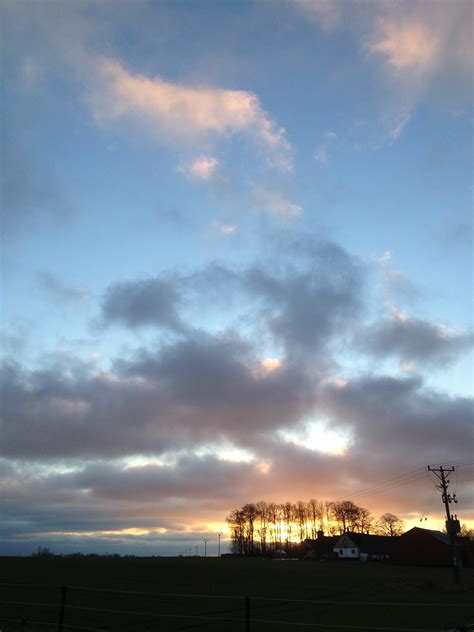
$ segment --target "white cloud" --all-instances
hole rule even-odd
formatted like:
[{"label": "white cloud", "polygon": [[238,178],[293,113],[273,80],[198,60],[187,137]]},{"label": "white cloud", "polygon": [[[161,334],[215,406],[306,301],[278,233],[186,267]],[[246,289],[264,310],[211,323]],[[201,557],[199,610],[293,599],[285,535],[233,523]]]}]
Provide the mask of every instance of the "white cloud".
[{"label": "white cloud", "polygon": [[216,158],[209,156],[201,155],[189,164],[180,167],[179,171],[191,179],[206,181],[211,179],[215,173],[219,164]]},{"label": "white cloud", "polygon": [[322,147],[319,147],[316,151],[314,158],[318,162],[325,164],[328,162],[328,158],[326,149]]},{"label": "white cloud", "polygon": [[215,223],[215,228],[221,233],[227,235],[233,234],[237,232],[238,232],[238,230],[237,226],[229,224],[221,223],[216,222],[218,223]]},{"label": "white cloud", "polygon": [[[456,90],[453,94],[453,81],[463,86],[470,81],[472,69],[472,4],[463,0],[448,2],[422,2],[415,0],[408,2],[399,1],[384,5],[383,12],[372,20],[371,32],[362,35],[362,48],[367,54],[367,59],[380,60],[391,99],[391,103],[384,117],[388,139],[393,143],[398,140],[417,106],[426,98],[432,86],[437,86],[436,92],[449,92],[456,100]],[[449,83],[449,90],[442,90],[443,83]]]},{"label": "white cloud", "polygon": [[430,69],[436,64],[440,51],[441,44],[439,35],[426,24],[409,17],[401,18],[391,16],[378,19],[373,39],[365,44],[365,48],[371,53],[384,56],[387,63],[397,71],[402,71],[414,69],[425,72]]},{"label": "white cloud", "polygon": [[411,113],[408,111],[404,111],[402,110],[391,118],[388,133],[389,138],[393,143],[399,139],[404,128],[411,118]]},{"label": "white cloud", "polygon": [[253,191],[255,202],[271,214],[284,219],[292,219],[298,216],[301,212],[301,207],[298,205],[291,202],[281,193],[277,191],[270,191],[256,186]]},{"label": "white cloud", "polygon": [[314,157],[316,161],[322,164],[326,164],[329,159],[329,146],[337,140],[337,134],[332,131],[328,131],[323,134],[323,141],[316,149]]},{"label": "white cloud", "polygon": [[116,59],[102,59],[98,64],[98,78],[89,100],[97,122],[103,124],[128,118],[146,125],[158,136],[170,137],[186,142],[195,142],[199,139],[227,138],[237,134],[246,134],[254,138],[270,163],[285,171],[292,170],[291,146],[287,139],[285,129],[277,127],[263,109],[257,96],[251,92],[210,87],[199,87],[169,82],[157,75],[153,78],[128,72]]}]

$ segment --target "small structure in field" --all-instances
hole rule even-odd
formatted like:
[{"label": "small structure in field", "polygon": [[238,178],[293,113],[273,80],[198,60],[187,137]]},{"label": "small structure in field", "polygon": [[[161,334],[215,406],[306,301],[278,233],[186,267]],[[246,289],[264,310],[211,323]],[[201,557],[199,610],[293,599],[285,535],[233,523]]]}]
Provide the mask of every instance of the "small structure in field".
[{"label": "small structure in field", "polygon": [[339,537],[334,544],[333,551],[339,559],[352,559],[364,561],[378,560],[379,561],[387,560],[389,556],[389,547],[394,537],[373,535],[353,532],[346,532]]}]

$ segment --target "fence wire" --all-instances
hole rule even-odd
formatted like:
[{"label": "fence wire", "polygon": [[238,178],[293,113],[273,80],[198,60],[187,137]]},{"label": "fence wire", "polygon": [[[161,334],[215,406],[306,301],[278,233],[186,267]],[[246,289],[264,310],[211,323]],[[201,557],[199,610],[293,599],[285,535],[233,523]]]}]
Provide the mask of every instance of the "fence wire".
[{"label": "fence wire", "polygon": [[[107,632],[111,630],[149,630],[146,622],[152,620],[168,620],[168,630],[213,629],[238,631],[253,632],[262,629],[277,630],[281,628],[328,630],[363,630],[370,632],[446,632],[446,628],[420,627],[407,627],[384,625],[361,625],[358,621],[334,623],[334,619],[342,612],[341,608],[371,607],[373,617],[375,608],[385,608],[384,612],[377,615],[387,617],[387,608],[451,608],[455,609],[473,608],[471,603],[381,602],[283,598],[179,593],[164,593],[145,591],[135,591],[71,585],[65,586],[2,582],[0,586],[9,587],[15,591],[51,591],[54,595],[60,594],[61,599],[47,601],[11,599],[1,599],[0,604],[20,610],[22,618],[16,619],[0,616],[1,632],[15,632],[9,623],[17,623],[15,630],[36,632],[39,625],[49,632],[66,632],[70,629],[97,632]],[[40,621],[36,615],[43,609],[59,616],[57,621]],[[135,608],[127,608],[127,598],[133,599]],[[116,607],[117,599],[121,599],[120,606]],[[84,602],[84,597],[88,594],[90,599]],[[206,608],[204,602],[210,602]]]}]

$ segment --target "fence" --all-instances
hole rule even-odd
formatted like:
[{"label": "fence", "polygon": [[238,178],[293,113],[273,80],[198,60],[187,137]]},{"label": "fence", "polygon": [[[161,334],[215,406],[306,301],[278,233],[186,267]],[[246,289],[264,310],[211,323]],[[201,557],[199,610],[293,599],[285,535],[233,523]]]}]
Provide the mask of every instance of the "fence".
[{"label": "fence", "polygon": [[[65,632],[77,630],[96,632],[115,632],[160,630],[212,630],[220,632],[247,632],[307,629],[331,632],[356,630],[368,632],[445,632],[449,630],[473,630],[472,626],[466,624],[434,629],[428,618],[421,628],[408,625],[414,616],[409,613],[415,609],[425,609],[433,615],[436,610],[449,608],[453,610],[453,621],[467,620],[473,615],[474,605],[465,603],[433,603],[349,601],[294,599],[232,595],[209,595],[128,591],[67,585],[61,586],[51,585],[0,583],[2,594],[0,601],[0,632]],[[390,622],[393,618],[392,609],[402,609],[404,624],[399,626],[400,615],[394,624],[377,625],[376,619]],[[363,621],[357,613],[361,609]]]}]

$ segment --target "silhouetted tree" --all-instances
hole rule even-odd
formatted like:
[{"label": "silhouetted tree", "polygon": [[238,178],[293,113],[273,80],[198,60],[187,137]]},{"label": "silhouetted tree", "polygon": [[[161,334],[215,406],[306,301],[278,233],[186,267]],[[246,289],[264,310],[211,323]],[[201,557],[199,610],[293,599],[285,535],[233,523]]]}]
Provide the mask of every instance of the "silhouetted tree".
[{"label": "silhouetted tree", "polygon": [[244,555],[245,526],[245,515],[243,511],[238,509],[235,509],[227,516],[226,521],[229,526],[231,533],[231,548],[232,552],[240,555]]},{"label": "silhouetted tree", "polygon": [[308,537],[308,504],[302,501],[298,501],[294,506],[294,518],[298,528],[298,533],[300,543]]},{"label": "silhouetted tree", "polygon": [[244,506],[242,510],[244,517],[244,533],[245,537],[244,544],[244,550],[246,554],[253,555],[255,551],[255,543],[254,539],[255,531],[255,523],[258,515],[257,510],[255,504],[249,503]]},{"label": "silhouetted tree", "polygon": [[395,515],[391,513],[384,513],[379,519],[376,525],[376,529],[378,534],[382,535],[393,536],[397,536],[402,534],[404,529],[404,522]]},{"label": "silhouetted tree", "polygon": [[260,543],[261,553],[266,556],[267,550],[267,540],[269,528],[270,514],[268,505],[265,501],[261,501],[256,504],[256,508],[258,523],[257,533],[259,537]]},{"label": "silhouetted tree", "polygon": [[364,533],[370,530],[373,520],[370,513],[367,509],[358,506],[349,500],[344,500],[342,501],[330,503],[330,515],[337,525],[341,534],[347,531],[360,532]]},{"label": "silhouetted tree", "polygon": [[324,518],[324,507],[323,503],[318,501],[314,499],[310,499],[307,504],[307,514],[309,522],[311,527],[310,531],[312,539],[316,539],[318,531],[322,530],[323,526]]}]

